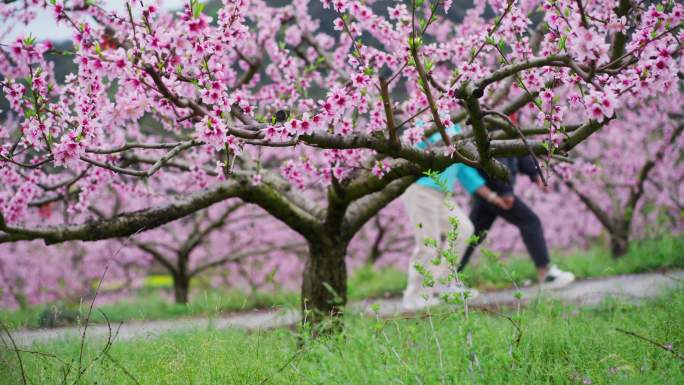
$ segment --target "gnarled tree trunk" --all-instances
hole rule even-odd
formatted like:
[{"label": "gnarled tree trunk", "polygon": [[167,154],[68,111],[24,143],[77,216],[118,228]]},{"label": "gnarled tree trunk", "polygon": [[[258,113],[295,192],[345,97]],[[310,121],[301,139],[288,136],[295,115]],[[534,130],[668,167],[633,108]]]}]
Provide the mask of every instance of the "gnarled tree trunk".
[{"label": "gnarled tree trunk", "polygon": [[174,298],[176,304],[187,304],[189,301],[190,277],[186,275],[176,273],[172,275],[173,279]]},{"label": "gnarled tree trunk", "polygon": [[312,326],[314,335],[329,333],[338,331],[341,326],[340,318],[347,301],[347,271],[345,259],[348,242],[328,239],[319,241],[309,241],[309,257],[306,262],[304,270],[301,294],[303,317],[303,324]]},{"label": "gnarled tree trunk", "polygon": [[624,236],[619,236],[615,234],[610,234],[610,245],[611,253],[612,257],[617,259],[623,256],[627,253],[629,246],[629,241],[628,237]]},{"label": "gnarled tree trunk", "polygon": [[617,259],[625,255],[629,249],[630,239],[631,215],[627,214],[623,219],[616,219],[611,229],[609,229],[610,247],[612,257]]}]

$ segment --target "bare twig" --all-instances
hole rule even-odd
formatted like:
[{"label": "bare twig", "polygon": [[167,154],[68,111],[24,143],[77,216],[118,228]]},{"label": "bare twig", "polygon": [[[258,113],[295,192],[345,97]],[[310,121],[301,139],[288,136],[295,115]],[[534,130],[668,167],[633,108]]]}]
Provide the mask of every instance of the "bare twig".
[{"label": "bare twig", "polygon": [[429,323],[433,337],[435,341],[436,347],[437,348],[439,361],[441,382],[446,385],[444,374],[444,362],[443,353],[440,342],[435,330],[434,325],[431,314],[428,307],[428,317]]},{"label": "bare twig", "polygon": [[12,345],[12,349],[16,354],[19,366],[23,385],[27,385],[28,383],[23,362],[20,352],[12,335],[7,327],[4,323],[0,321],[0,325],[3,329],[7,335]]},{"label": "bare twig", "polygon": [[392,108],[391,101],[388,89],[388,82],[384,77],[380,76],[379,79],[381,94],[382,101],[385,112],[386,118],[387,128],[389,132],[389,140],[391,145],[398,146],[399,144],[394,118],[394,113]]},{"label": "bare twig", "polygon": [[672,354],[677,358],[682,361],[684,361],[684,355],[675,350],[672,346],[663,344],[653,340],[647,337],[642,336],[634,332],[629,331],[619,328],[614,328],[614,330],[627,335],[638,338],[664,350]]},{"label": "bare twig", "polygon": [[141,384],[127,369],[111,356],[108,351],[104,353],[104,356],[108,359],[118,368],[132,381],[137,385]]},{"label": "bare twig", "polygon": [[268,376],[261,381],[260,380],[259,385],[263,385],[265,384],[276,375],[283,371],[303,353],[306,351],[306,348],[301,348],[298,350],[274,373],[269,376]]},{"label": "bare twig", "polygon": [[539,173],[541,179],[544,186],[548,186],[547,182],[542,169],[541,168],[537,157],[520,128],[515,124],[512,121],[509,117],[502,113],[496,110],[485,110],[484,113],[487,114],[493,114],[498,116],[507,121],[510,126],[514,128],[517,132],[520,138],[524,144],[533,160],[536,167]]},{"label": "bare twig", "polygon": [[85,320],[84,328],[81,337],[79,355],[79,363],[78,370],[79,374],[78,378],[80,379],[82,371],[83,355],[84,352],[86,335],[90,320],[94,303],[98,295],[101,285],[104,280],[109,265],[106,265],[96,287],[94,296],[90,304]]},{"label": "bare twig", "polygon": [[501,313],[485,308],[483,308],[484,311],[490,314],[501,317],[506,319],[513,325],[516,330],[516,336],[514,341],[514,345],[517,349],[521,341],[523,334],[522,329],[520,326],[520,324],[511,317],[505,314]]}]

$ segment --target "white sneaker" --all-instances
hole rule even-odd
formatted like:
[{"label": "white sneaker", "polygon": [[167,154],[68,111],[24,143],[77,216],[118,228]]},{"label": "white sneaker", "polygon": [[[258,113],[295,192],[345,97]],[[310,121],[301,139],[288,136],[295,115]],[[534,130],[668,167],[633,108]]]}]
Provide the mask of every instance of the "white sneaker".
[{"label": "white sneaker", "polygon": [[541,283],[542,288],[552,289],[556,289],[564,287],[568,285],[574,281],[575,277],[573,273],[560,270],[556,265],[552,265],[547,273]]},{"label": "white sneaker", "polygon": [[452,283],[448,285],[441,285],[436,288],[438,294],[462,294],[468,293],[468,299],[473,299],[479,296],[479,290],[465,286],[462,282],[458,283]]},{"label": "white sneaker", "polygon": [[421,310],[425,308],[437,306],[442,304],[442,301],[438,298],[431,295],[425,296],[418,294],[414,294],[412,295],[404,295],[402,302],[402,306],[403,310],[413,312]]}]

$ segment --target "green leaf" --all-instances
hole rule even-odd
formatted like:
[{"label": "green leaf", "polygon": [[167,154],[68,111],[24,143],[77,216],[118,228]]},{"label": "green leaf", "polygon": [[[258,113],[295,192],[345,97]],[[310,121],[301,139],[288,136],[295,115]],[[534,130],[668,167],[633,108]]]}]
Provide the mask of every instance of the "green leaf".
[{"label": "green leaf", "polygon": [[426,59],[424,65],[426,73],[427,72],[429,72],[433,67],[433,62],[431,61],[432,60]]},{"label": "green leaf", "polygon": [[23,43],[28,46],[32,46],[35,43],[36,39],[30,32],[29,35],[24,39]]},{"label": "green leaf", "polygon": [[410,48],[419,47],[420,47],[422,43],[422,39],[418,37],[410,36],[409,39],[408,43]]},{"label": "green leaf", "polygon": [[423,242],[424,246],[428,247],[437,248],[437,242],[435,239],[428,237],[423,240]]},{"label": "green leaf", "polygon": [[191,5],[192,13],[194,18],[199,18],[202,13],[204,9],[205,5],[200,2],[200,0],[191,0]]},{"label": "green leaf", "polygon": [[567,50],[566,49],[567,39],[567,35],[562,35],[559,41],[559,49],[563,51]]},{"label": "green leaf", "polygon": [[421,7],[424,3],[424,0],[416,0],[415,3],[415,7],[417,8]]}]

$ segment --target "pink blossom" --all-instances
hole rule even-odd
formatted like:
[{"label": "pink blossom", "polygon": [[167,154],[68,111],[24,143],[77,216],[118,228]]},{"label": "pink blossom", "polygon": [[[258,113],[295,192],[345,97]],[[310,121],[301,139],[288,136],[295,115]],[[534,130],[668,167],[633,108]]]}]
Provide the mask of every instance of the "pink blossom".
[{"label": "pink blossom", "polygon": [[568,45],[575,58],[581,62],[596,61],[600,63],[607,61],[608,57],[607,56],[609,46],[599,34],[592,29],[587,29],[583,27],[576,27],[573,38],[568,40],[569,41]]},{"label": "pink blossom", "polygon": [[75,167],[78,163],[79,158],[84,151],[84,146],[81,140],[80,134],[72,130],[66,136],[62,138],[61,142],[56,145],[53,150],[53,154],[55,162],[55,165],[63,165],[67,167]]},{"label": "pink blossom", "polygon": [[382,178],[385,175],[391,170],[390,165],[385,161],[381,160],[376,162],[372,169],[372,173],[378,178]]},{"label": "pink blossom", "polygon": [[217,150],[222,148],[226,140],[225,124],[219,119],[210,116],[206,116],[196,125],[197,135],[199,139],[211,145]]}]

